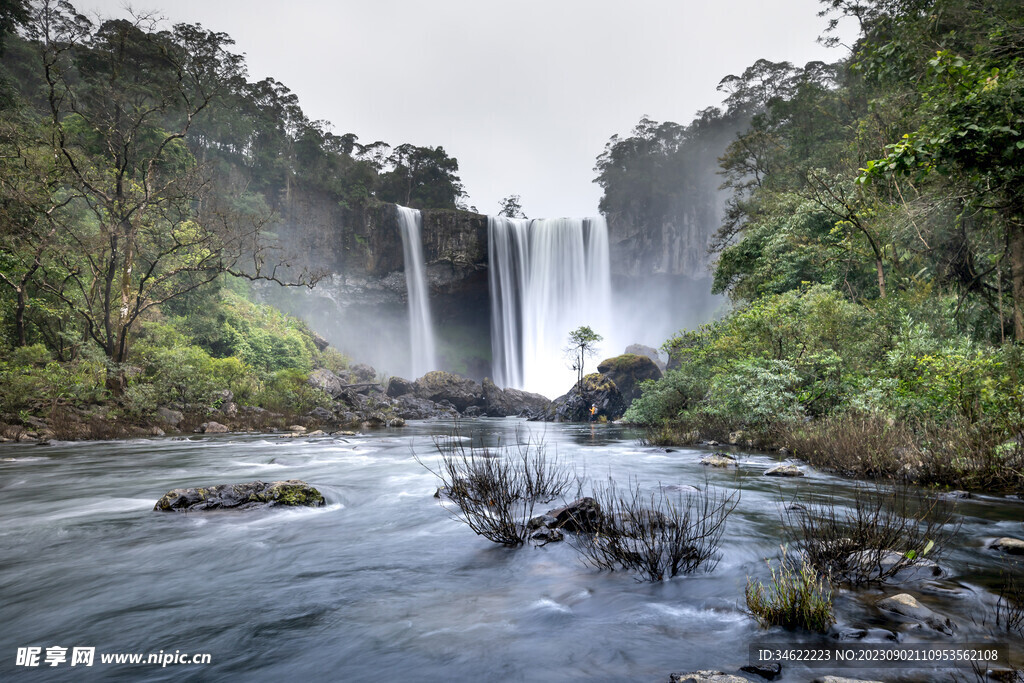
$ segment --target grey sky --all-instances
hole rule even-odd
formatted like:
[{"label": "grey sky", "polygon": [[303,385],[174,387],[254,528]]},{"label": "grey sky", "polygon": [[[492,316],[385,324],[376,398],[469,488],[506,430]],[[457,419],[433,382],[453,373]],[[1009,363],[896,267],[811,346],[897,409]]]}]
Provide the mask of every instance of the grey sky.
[{"label": "grey sky", "polygon": [[[296,93],[307,116],[332,122],[336,133],[354,132],[364,144],[377,140],[443,147],[460,161],[460,173],[471,202],[486,214],[496,212],[501,197],[518,192],[530,217],[596,215],[601,188],[592,183],[594,162],[612,133],[627,134],[642,115],[687,124],[698,110],[721,103],[715,86],[724,75],[740,72],[759,57],[802,64],[815,59],[834,60],[842,56],[839,49],[828,50],[814,43],[826,21],[817,17],[818,0],[521,0],[512,3],[483,0],[290,0],[134,0],[137,10],[158,10],[171,21],[197,22],[235,38],[237,52],[245,52],[252,81],[271,75]],[[80,12],[123,15],[124,0],[76,0]]]}]

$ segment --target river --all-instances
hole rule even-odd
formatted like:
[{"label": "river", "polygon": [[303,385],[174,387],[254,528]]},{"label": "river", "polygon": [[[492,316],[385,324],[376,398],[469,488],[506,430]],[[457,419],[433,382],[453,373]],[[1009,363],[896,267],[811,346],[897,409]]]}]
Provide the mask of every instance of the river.
[{"label": "river", "polygon": [[[433,496],[438,481],[416,459],[436,463],[435,437],[452,433],[453,423],[431,421],[349,437],[282,438],[271,434],[0,446],[0,680],[393,681],[667,681],[670,672],[715,669],[733,673],[748,662],[748,646],[757,642],[835,643],[830,637],[761,629],[744,611],[743,590],[749,576],[763,577],[780,544],[779,507],[802,491],[831,492],[847,500],[856,483],[811,470],[800,480],[762,477],[777,455],[739,453],[740,468],[717,470],[698,464],[706,448],[663,450],[642,445],[628,428],[612,425],[541,425],[514,419],[463,420],[462,437],[490,446],[543,439],[548,450],[594,480],[637,478],[645,488],[663,484],[710,484],[742,493],[722,540],[720,561],[713,571],[646,584],[623,572],[600,572],[584,565],[567,542],[510,549],[490,544],[453,519]],[[837,632],[868,628],[867,642],[924,642],[940,644],[988,638],[983,620],[1003,571],[1022,573],[1020,563],[983,547],[991,538],[1022,535],[1024,503],[998,496],[976,496],[958,507],[963,520],[958,539],[939,559],[948,576],[912,585],[837,593]],[[319,488],[329,504],[320,509],[277,509],[235,513],[171,514],[152,511],[156,499],[172,488],[257,480],[303,479]],[[878,596],[907,591],[960,625],[955,638],[898,624],[873,607]],[[949,680],[949,674],[927,669],[814,669],[786,663],[781,681],[802,681],[836,671],[856,678]],[[98,653],[160,653],[209,653],[210,664],[101,664]],[[17,666],[17,648],[39,647],[42,661],[52,646],[68,647],[68,662],[36,667]],[[96,648],[94,666],[69,666],[73,647]]]}]

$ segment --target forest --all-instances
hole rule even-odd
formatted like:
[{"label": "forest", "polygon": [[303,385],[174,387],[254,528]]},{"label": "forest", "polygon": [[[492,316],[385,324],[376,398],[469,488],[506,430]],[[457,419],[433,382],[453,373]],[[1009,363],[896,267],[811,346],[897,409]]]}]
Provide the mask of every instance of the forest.
[{"label": "forest", "polygon": [[[742,73],[722,78],[723,105],[702,110],[689,125],[643,119],[629,136],[613,136],[595,162],[603,212],[651,228],[696,212],[705,224],[714,216],[714,197],[725,197],[724,217],[709,244],[715,293],[727,295],[731,309],[720,318],[666,341],[670,370],[634,403],[625,419],[645,427],[654,444],[712,440],[788,450],[823,467],[867,477],[909,473],[920,482],[1020,487],[1024,481],[1022,458],[1024,297],[1024,8],[1015,0],[825,0],[820,11],[831,29],[851,20],[860,26],[856,43],[834,64],[757,61]],[[305,382],[314,368],[343,369],[351,360],[319,343],[307,325],[251,299],[251,281],[310,288],[325,274],[301,266],[277,237],[278,210],[296,187],[315,188],[346,208],[391,201],[416,208],[469,209],[455,160],[443,148],[361,141],[305,116],[295,95],[273,78],[252,83],[230,37],[190,23],[167,26],[146,15],[94,24],[64,0],[4,0],[0,14],[3,53],[0,109],[0,403],[5,423],[22,423],[70,409],[143,423],[160,405],[197,403],[224,386],[247,403],[298,414],[327,400]],[[517,196],[510,194],[502,213],[524,215]]]},{"label": "forest", "polygon": [[339,206],[356,210],[372,203],[393,202],[416,208],[457,208],[464,201],[457,161],[439,147],[359,142],[355,134],[335,135],[327,122],[308,120],[290,89],[271,78],[250,82],[243,57],[231,52],[232,38],[189,23],[169,26],[146,14],[94,24],[66,1],[5,0],[0,6],[3,58],[0,80],[0,420],[13,424],[72,411],[107,421],[144,422],[159,405],[203,403],[213,390],[227,388],[243,402],[288,413],[305,412],[328,400],[305,384],[313,366],[340,369],[349,361],[332,349],[320,350],[305,323],[251,300],[250,281],[311,288],[323,274],[297,263],[277,233],[281,208],[297,186],[317,191]]},{"label": "forest", "polygon": [[654,443],[675,443],[709,439],[788,449],[820,466],[862,476],[910,475],[923,483],[1019,488],[1024,483],[1021,343],[1024,339],[1024,83],[1020,69],[1024,46],[1024,9],[1019,2],[903,1],[852,2],[837,0],[822,3],[832,29],[842,20],[859,22],[860,36],[847,57],[833,64],[811,63],[802,67],[763,60],[721,80],[725,108],[706,110],[689,126],[643,121],[628,140],[613,139],[598,162],[599,182],[606,188],[603,210],[669,213],[680,190],[646,180],[701,149],[718,130],[744,122],[720,160],[720,180],[729,194],[724,221],[712,239],[714,291],[728,295],[734,308],[721,319],[669,339],[670,371],[633,405],[626,419],[649,426]]}]

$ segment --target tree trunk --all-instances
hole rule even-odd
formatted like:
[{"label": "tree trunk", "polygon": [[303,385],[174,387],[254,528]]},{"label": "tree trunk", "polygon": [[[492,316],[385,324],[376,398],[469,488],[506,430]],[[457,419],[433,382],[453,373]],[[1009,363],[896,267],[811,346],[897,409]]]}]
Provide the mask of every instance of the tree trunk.
[{"label": "tree trunk", "polygon": [[25,312],[27,305],[24,284],[16,289],[17,299],[16,299],[15,322],[17,341],[17,346],[22,347],[27,346],[27,335],[25,323]]},{"label": "tree trunk", "polygon": [[1010,247],[1010,255],[1012,288],[1014,339],[1019,342],[1024,341],[1024,304],[1024,226],[1014,225],[1011,229],[1009,249]]},{"label": "tree trunk", "polygon": [[881,299],[886,299],[886,285],[882,258],[877,258],[876,260],[877,280],[878,278],[879,295]]}]

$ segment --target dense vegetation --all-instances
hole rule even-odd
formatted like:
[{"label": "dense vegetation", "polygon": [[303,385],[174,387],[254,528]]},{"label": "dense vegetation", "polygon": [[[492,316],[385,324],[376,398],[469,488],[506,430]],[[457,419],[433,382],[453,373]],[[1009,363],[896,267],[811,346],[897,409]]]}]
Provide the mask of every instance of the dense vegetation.
[{"label": "dense vegetation", "polygon": [[456,162],[440,147],[359,143],[355,134],[335,135],[326,122],[308,120],[291,91],[273,79],[249,82],[243,58],[231,52],[232,39],[194,24],[164,25],[144,15],[93,24],[65,0],[5,0],[0,6],[0,315],[0,422],[24,422],[29,416],[110,404],[114,415],[143,421],[159,405],[210,402],[211,390],[229,389],[246,402],[287,411],[307,410],[318,402],[301,387],[314,364],[339,365],[343,360],[320,351],[306,327],[248,299],[248,282],[262,280],[287,285],[312,285],[320,276],[290,259],[277,235],[279,211],[298,187],[317,192],[338,205],[355,209],[376,202],[397,202],[419,208],[455,208],[464,198]]},{"label": "dense vegetation", "polygon": [[[705,112],[687,131],[709,126],[708,120],[750,121],[722,155],[720,172],[730,196],[723,225],[715,237],[714,290],[728,294],[736,306],[724,319],[669,339],[670,371],[633,405],[626,418],[651,427],[654,440],[725,439],[791,449],[823,466],[872,477],[908,474],[922,481],[977,486],[1024,486],[1022,371],[1024,367],[1024,85],[1024,7],[1017,1],[907,0],[825,0],[823,13],[834,22],[854,17],[861,32],[850,54],[835,64],[811,63],[802,68],[760,60],[740,75],[722,79],[726,110]],[[664,145],[644,151],[650,167],[669,160]],[[612,203],[624,187],[614,182],[604,199]]]}]

